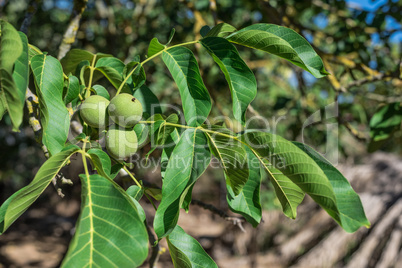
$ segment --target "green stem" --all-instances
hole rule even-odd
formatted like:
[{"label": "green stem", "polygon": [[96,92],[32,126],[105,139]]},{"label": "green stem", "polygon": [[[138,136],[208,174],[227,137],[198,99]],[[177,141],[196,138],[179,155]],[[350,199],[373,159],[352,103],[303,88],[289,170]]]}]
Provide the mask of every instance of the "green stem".
[{"label": "green stem", "polygon": [[136,65],[130,72],[123,81],[119,87],[117,91],[116,96],[120,93],[123,87],[127,81],[132,75],[138,66],[142,65],[149,61],[158,56],[164,52],[172,48],[182,46],[193,44],[194,44],[200,41],[198,40],[194,40],[196,41],[192,41],[175,45],[170,47],[167,47],[155,54]]},{"label": "green stem", "polygon": [[97,55],[94,55],[91,65],[89,68],[90,68],[90,72],[89,81],[88,85],[86,89],[85,98],[88,98],[90,95],[90,91],[92,86],[94,70],[95,70],[95,64]]},{"label": "green stem", "polygon": [[127,167],[123,165],[123,168],[133,180],[137,185],[139,187],[142,189],[143,187],[132,174],[127,168]]}]

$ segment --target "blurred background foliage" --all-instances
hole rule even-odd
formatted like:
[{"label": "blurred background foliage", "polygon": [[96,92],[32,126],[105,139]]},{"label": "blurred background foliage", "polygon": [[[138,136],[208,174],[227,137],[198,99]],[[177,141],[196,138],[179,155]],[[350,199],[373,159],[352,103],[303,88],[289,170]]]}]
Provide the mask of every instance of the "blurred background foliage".
[{"label": "blurred background foliage", "polygon": [[[127,63],[138,55],[144,60],[150,40],[156,36],[162,43],[166,42],[172,28],[177,29],[172,44],[180,43],[200,38],[199,30],[205,25],[213,26],[220,22],[226,22],[239,29],[255,23],[272,23],[290,27],[305,37],[323,59],[327,70],[332,74],[326,78],[316,79],[308,73],[284,60],[259,51],[238,47],[243,58],[256,75],[258,83],[258,94],[248,111],[250,127],[266,128],[291,140],[303,140],[324,154],[328,139],[338,140],[339,161],[357,162],[366,152],[378,149],[401,154],[402,134],[400,129],[401,113],[400,105],[402,89],[401,63],[402,53],[402,1],[364,1],[310,0],[306,1],[276,0],[271,1],[219,0],[176,1],[164,0],[89,0],[81,21],[76,40],[72,47],[97,52],[109,53]],[[70,0],[0,0],[0,16],[19,30],[27,13],[37,8],[28,31],[29,42],[56,57],[65,31],[69,23],[75,1]],[[11,133],[7,118],[0,123],[0,182],[16,190],[35,174],[37,166],[45,160],[39,146],[35,144],[32,132],[28,127],[26,115],[25,127],[18,133]],[[232,117],[230,92],[223,75],[200,45],[196,45],[194,51],[198,59],[204,81],[214,101],[211,117],[222,116]],[[146,65],[147,84],[159,98],[162,103],[180,104],[179,93],[161,59],[157,58]],[[238,131],[239,126],[234,122],[228,126]],[[369,122],[377,110],[377,122]],[[325,109],[328,105],[339,109]]]}]

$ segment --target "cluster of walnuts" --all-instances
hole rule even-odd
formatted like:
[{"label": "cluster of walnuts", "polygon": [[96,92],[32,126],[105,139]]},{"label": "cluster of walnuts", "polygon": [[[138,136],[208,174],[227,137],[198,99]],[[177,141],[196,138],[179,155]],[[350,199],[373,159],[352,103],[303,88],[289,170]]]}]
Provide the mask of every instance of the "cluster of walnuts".
[{"label": "cluster of walnuts", "polygon": [[106,146],[109,155],[117,159],[122,160],[130,156],[136,152],[138,148],[138,139],[133,127],[141,120],[143,111],[142,105],[138,99],[127,93],[122,93],[117,95],[110,101],[104,97],[97,95],[92,95],[85,99],[80,108],[80,113],[81,117],[88,126],[101,130],[101,131],[106,130],[107,131],[105,136]]}]

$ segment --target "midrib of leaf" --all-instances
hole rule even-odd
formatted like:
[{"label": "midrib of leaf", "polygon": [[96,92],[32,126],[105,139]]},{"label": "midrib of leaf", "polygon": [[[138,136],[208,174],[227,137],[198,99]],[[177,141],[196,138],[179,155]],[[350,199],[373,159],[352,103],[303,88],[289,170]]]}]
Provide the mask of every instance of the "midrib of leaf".
[{"label": "midrib of leaf", "polygon": [[[89,211],[90,231],[90,242],[89,240],[90,246],[90,262],[89,264],[91,268],[93,264],[93,253],[94,249],[93,242],[94,229],[93,220],[94,214],[92,208],[93,205],[92,200],[92,192],[90,183],[90,179],[88,174],[86,171],[86,176],[88,191],[88,201]],[[86,161],[86,159],[84,155],[83,156],[85,163]]]}]

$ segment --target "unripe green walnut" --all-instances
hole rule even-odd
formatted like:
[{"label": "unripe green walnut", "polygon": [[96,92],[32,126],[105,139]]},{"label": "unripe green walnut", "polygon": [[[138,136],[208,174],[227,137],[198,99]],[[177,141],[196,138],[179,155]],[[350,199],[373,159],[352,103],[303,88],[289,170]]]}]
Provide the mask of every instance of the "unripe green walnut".
[{"label": "unripe green walnut", "polygon": [[108,110],[109,111],[110,119],[117,124],[122,127],[128,128],[132,128],[137,122],[141,120],[143,111],[142,105],[141,105],[140,101],[131,95],[126,93],[122,93],[113,98],[110,103]]},{"label": "unripe green walnut", "polygon": [[107,119],[106,115],[107,113],[107,108],[110,102],[110,101],[103,97],[98,95],[93,95],[84,100],[80,108],[80,114],[83,120],[90,126],[96,128],[100,128],[104,129],[106,125]]},{"label": "unripe green walnut", "polygon": [[111,126],[106,134],[106,148],[109,154],[113,157],[117,159],[122,160],[132,155],[136,152],[138,147],[138,143],[137,136],[134,130],[130,129],[121,128],[116,125]]}]

